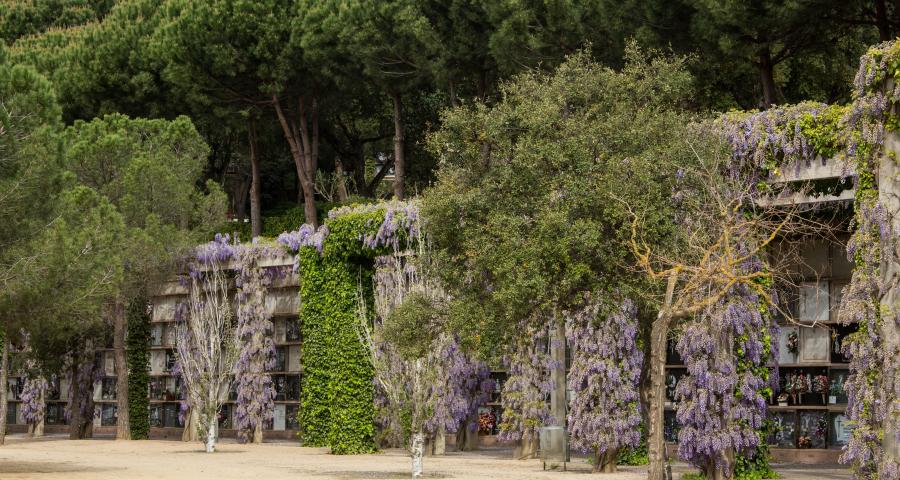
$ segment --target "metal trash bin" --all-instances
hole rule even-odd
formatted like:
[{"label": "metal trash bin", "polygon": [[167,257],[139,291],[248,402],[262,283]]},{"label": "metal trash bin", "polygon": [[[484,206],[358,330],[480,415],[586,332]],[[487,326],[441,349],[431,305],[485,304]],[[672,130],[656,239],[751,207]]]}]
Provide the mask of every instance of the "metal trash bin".
[{"label": "metal trash bin", "polygon": [[543,464],[543,468],[546,470],[548,462],[551,466],[561,463],[566,471],[566,464],[569,460],[568,441],[567,432],[565,428],[561,426],[546,426],[539,429],[540,456]]}]

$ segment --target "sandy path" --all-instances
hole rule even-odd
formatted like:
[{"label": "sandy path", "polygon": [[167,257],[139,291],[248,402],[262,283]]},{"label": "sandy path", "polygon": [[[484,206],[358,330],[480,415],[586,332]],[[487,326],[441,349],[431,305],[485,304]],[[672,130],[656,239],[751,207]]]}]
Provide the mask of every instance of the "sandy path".
[{"label": "sandy path", "polygon": [[[121,442],[109,440],[92,440],[72,441],[59,437],[40,440],[28,440],[12,437],[0,450],[0,480],[98,479],[207,479],[211,480],[248,479],[256,480],[305,479],[409,479],[410,458],[402,451],[389,451],[374,455],[340,456],[328,455],[326,449],[304,448],[292,443],[270,443],[259,445],[240,445],[226,440],[220,444],[216,453],[209,455],[202,452],[202,445],[160,440]],[[582,459],[570,465],[570,472],[544,472],[539,461],[516,461],[509,459],[509,450],[489,450],[472,453],[450,453],[443,457],[425,458],[426,478],[483,479],[552,479],[593,477]],[[634,466],[614,476],[601,476],[608,480],[635,480],[644,478],[644,470]]]},{"label": "sandy path", "polygon": [[[72,441],[60,436],[31,441],[14,434],[0,450],[0,480],[70,480],[143,479],[258,480],[337,479],[348,480],[409,478],[410,459],[404,451],[394,450],[373,455],[339,456],[328,455],[325,449],[305,448],[289,442],[254,445],[240,445],[231,440],[223,440],[215,454],[205,454],[200,443],[191,444],[160,440],[121,442],[105,439]],[[519,480],[524,479],[567,479],[640,480],[645,478],[646,470],[641,467],[624,467],[615,475],[590,474],[590,466],[582,459],[574,459],[567,472],[543,471],[539,460],[520,461],[510,460],[511,451],[503,449],[489,449],[476,452],[450,453],[442,457],[425,457],[426,478]],[[783,480],[851,480],[847,468],[830,465],[801,466],[776,466]],[[675,479],[680,478],[680,473],[690,470],[688,466],[680,464],[675,467]]]}]

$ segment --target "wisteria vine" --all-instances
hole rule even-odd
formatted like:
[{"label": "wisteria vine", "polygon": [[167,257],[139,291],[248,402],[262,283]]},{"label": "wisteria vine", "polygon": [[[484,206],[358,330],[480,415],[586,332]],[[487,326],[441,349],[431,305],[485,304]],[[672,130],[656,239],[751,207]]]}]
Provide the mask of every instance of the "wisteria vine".
[{"label": "wisteria vine", "polygon": [[271,375],[267,373],[273,369],[276,363],[276,355],[274,339],[274,326],[271,320],[271,314],[266,305],[266,296],[271,279],[262,266],[261,261],[266,255],[265,248],[254,246],[243,246],[238,249],[234,258],[237,263],[236,293],[237,307],[237,334],[240,344],[240,350],[235,369],[236,393],[235,424],[240,442],[253,441],[255,433],[265,421],[272,419],[274,412],[274,399],[276,394]]},{"label": "wisteria vine", "polygon": [[630,299],[625,298],[616,303],[596,298],[588,301],[585,307],[571,315],[567,322],[567,336],[572,353],[571,369],[568,375],[568,388],[574,392],[569,413],[569,428],[572,446],[584,452],[595,452],[598,457],[608,451],[613,452],[625,447],[636,447],[640,442],[640,402],[638,388],[643,360],[643,354],[637,343],[637,309]]},{"label": "wisteria vine", "polygon": [[[676,346],[687,368],[687,374],[676,384],[675,397],[677,404],[676,418],[681,426],[678,436],[678,456],[709,473],[718,470],[730,476],[733,466],[733,455],[752,454],[761,441],[759,431],[763,426],[766,410],[766,394],[770,392],[770,382],[767,364],[772,360],[771,315],[756,291],[745,285],[735,285],[722,299],[686,326]],[[744,266],[747,271],[759,271],[763,266],[757,261],[753,261]]]},{"label": "wisteria vine", "polygon": [[[859,177],[856,195],[856,228],[848,245],[848,256],[855,265],[850,284],[844,290],[839,315],[841,322],[859,324],[858,331],[847,338],[843,344],[844,354],[850,358],[850,374],[844,386],[848,394],[848,414],[853,430],[841,457],[842,462],[851,464],[857,479],[900,480],[900,359],[900,346],[896,340],[900,332],[900,318],[897,314],[898,306],[884,304],[897,286],[885,280],[885,276],[897,262],[895,238],[899,236],[896,225],[896,212],[888,211],[879,191],[879,181],[896,182],[895,178],[879,178],[880,162],[897,160],[894,152],[883,152],[886,129],[896,134],[900,125],[895,110],[900,101],[900,43],[888,42],[872,48],[862,58],[854,83],[854,100],[845,120],[850,130],[847,145],[847,156],[854,160]],[[886,444],[894,444],[893,452],[886,449]]]},{"label": "wisteria vine", "polygon": [[501,402],[503,411],[498,439],[502,441],[514,441],[522,439],[536,439],[540,427],[553,421],[546,397],[552,389],[550,374],[556,364],[549,354],[549,325],[534,327],[531,322],[526,322],[522,327],[512,354],[503,360],[508,369],[508,376],[503,385]]}]

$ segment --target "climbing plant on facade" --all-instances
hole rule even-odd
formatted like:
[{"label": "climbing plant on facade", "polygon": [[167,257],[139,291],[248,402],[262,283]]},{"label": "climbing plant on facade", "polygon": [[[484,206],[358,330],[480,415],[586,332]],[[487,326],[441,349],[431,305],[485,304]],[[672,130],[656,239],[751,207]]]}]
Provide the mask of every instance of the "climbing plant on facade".
[{"label": "climbing plant on facade", "polygon": [[150,426],[149,409],[150,409],[148,393],[149,386],[150,356],[150,316],[149,305],[145,298],[138,297],[130,302],[126,313],[127,317],[127,329],[126,346],[127,364],[129,369],[128,384],[128,402],[131,440],[148,439]]},{"label": "climbing plant on facade", "polygon": [[[861,58],[860,67],[854,82],[854,101],[845,117],[847,154],[857,171],[855,230],[848,245],[848,255],[855,265],[850,284],[844,289],[839,317],[843,323],[858,323],[859,329],[844,342],[844,353],[850,357],[850,374],[845,384],[848,395],[848,413],[853,431],[841,459],[851,465],[857,478],[865,479],[894,480],[900,478],[900,314],[900,293],[898,289],[898,242],[900,211],[898,203],[897,152],[900,146],[896,139],[900,125],[896,110],[900,100],[900,43],[889,42],[874,47]],[[893,138],[888,145],[885,140],[889,136]]]},{"label": "climbing plant on facade", "polygon": [[567,386],[573,393],[569,415],[569,430],[573,447],[593,454],[593,471],[615,472],[617,454],[622,448],[638,446],[641,439],[640,424],[641,420],[638,388],[643,360],[643,354],[637,343],[637,309],[628,298],[619,299],[614,296],[606,301],[590,297],[585,307],[571,315],[567,322],[566,333],[572,353],[572,363]]},{"label": "climbing plant on facade", "polygon": [[358,286],[372,278],[374,257],[389,253],[405,238],[418,236],[418,208],[412,203],[392,202],[391,203],[344,207],[332,210],[323,225],[317,229],[305,224],[296,231],[282,234],[277,240],[290,251],[297,253],[297,271],[300,277],[301,297],[300,319],[304,345],[302,356],[304,371],[299,419],[302,440],[308,446],[329,446],[334,454],[368,453],[375,449],[375,423],[373,371],[371,364],[357,335]]},{"label": "climbing plant on facade", "polygon": [[265,300],[267,289],[273,278],[275,270],[265,269],[261,263],[266,257],[280,254],[280,250],[272,246],[266,247],[254,244],[237,248],[233,257],[237,274],[236,280],[237,322],[236,327],[240,350],[234,370],[237,396],[235,412],[235,424],[240,442],[252,441],[256,443],[262,442],[262,424],[273,417],[275,391],[271,376],[267,372],[274,368],[276,361],[274,338],[274,326]]}]

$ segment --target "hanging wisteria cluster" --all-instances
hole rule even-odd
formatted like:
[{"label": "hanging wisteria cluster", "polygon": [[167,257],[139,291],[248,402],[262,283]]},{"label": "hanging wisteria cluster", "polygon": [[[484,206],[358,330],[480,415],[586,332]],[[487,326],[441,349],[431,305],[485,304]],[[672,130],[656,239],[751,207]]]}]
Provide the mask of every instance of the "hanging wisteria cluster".
[{"label": "hanging wisteria cluster", "polygon": [[430,362],[438,366],[440,370],[439,376],[440,380],[430,387],[429,397],[433,398],[433,415],[425,421],[424,428],[426,433],[433,434],[441,430],[448,433],[456,432],[460,428],[474,428],[474,423],[466,426],[465,421],[482,405],[486,402],[494,388],[493,382],[489,377],[489,370],[484,363],[473,359],[462,350],[455,335],[442,335],[437,341],[432,354],[435,358]]},{"label": "hanging wisteria cluster", "polygon": [[[882,311],[881,303],[884,287],[880,273],[882,251],[893,242],[885,210],[874,198],[864,198],[857,201],[857,228],[848,244],[848,255],[856,262],[851,281],[843,291],[839,317],[841,322],[858,324],[858,330],[843,342],[843,353],[850,358],[850,373],[844,385],[848,395],[847,414],[853,426],[853,431],[842,455],[842,461],[852,464],[858,478],[897,479],[897,463],[886,456],[883,447],[883,435],[900,435],[896,417],[900,411],[896,403],[900,397],[897,358],[898,352],[887,352],[881,329],[886,312]],[[886,423],[893,426],[893,430],[884,428]]]},{"label": "hanging wisteria cluster", "polygon": [[716,127],[722,137],[731,148],[733,161],[732,168],[745,174],[752,170],[757,170],[769,175],[775,175],[774,159],[784,164],[809,165],[816,157],[816,153],[808,138],[803,134],[801,120],[808,116],[815,117],[829,107],[825,104],[806,102],[788,106],[776,106],[765,111],[751,113],[735,112],[725,115],[718,120]]},{"label": "hanging wisteria cluster", "polygon": [[[761,441],[758,431],[762,426],[766,410],[765,394],[769,387],[767,364],[771,359],[770,315],[761,305],[759,295],[746,285],[735,285],[726,296],[686,326],[676,346],[687,368],[687,373],[677,384],[675,394],[677,405],[676,419],[681,427],[678,436],[678,456],[709,473],[717,469],[729,475],[733,467],[729,454],[751,454]],[[747,271],[758,271],[761,266],[756,262],[746,266]]]},{"label": "hanging wisteria cluster", "polygon": [[864,479],[900,480],[900,459],[896,453],[885,450],[885,442],[900,446],[900,345],[889,341],[889,332],[900,336],[900,317],[897,313],[898,305],[886,305],[885,300],[896,286],[885,283],[885,269],[898,262],[895,239],[900,235],[895,226],[899,212],[890,212],[880,198],[879,181],[896,182],[893,178],[879,179],[880,161],[898,161],[888,152],[883,151],[886,128],[897,131],[897,117],[893,111],[900,102],[900,84],[897,80],[900,63],[900,43],[890,42],[873,47],[862,57],[854,85],[854,100],[845,120],[852,132],[848,135],[847,156],[854,160],[859,176],[856,198],[856,228],[848,245],[848,256],[855,265],[850,284],[844,289],[839,317],[844,324],[857,323],[860,328],[843,343],[843,353],[850,358],[850,374],[844,386],[848,396],[848,414],[853,430],[840,460],[852,465],[856,477]]},{"label": "hanging wisteria cluster", "polygon": [[266,305],[266,295],[272,279],[261,265],[261,260],[267,256],[267,250],[263,247],[253,246],[239,246],[234,257],[238,273],[236,283],[237,323],[236,327],[240,350],[234,369],[237,395],[235,411],[235,427],[238,431],[238,439],[242,442],[252,441],[256,432],[261,430],[263,422],[273,419],[275,390],[271,376],[267,372],[272,370],[277,362],[274,339],[274,326],[271,320],[271,314]]},{"label": "hanging wisteria cluster", "polygon": [[302,224],[298,230],[290,232],[285,232],[279,235],[277,239],[278,243],[283,245],[291,251],[295,252],[299,251],[301,247],[308,246],[315,248],[321,254],[326,236],[328,236],[329,230],[327,225],[323,225],[316,229],[308,224]]},{"label": "hanging wisteria cluster", "polygon": [[[39,369],[36,361],[32,358],[27,358],[24,363],[20,378],[24,380],[19,397],[21,401],[21,409],[23,418],[26,423],[34,426],[43,422],[46,409],[46,401],[45,397],[49,384],[46,379],[38,374]],[[21,339],[22,352],[26,353],[30,353],[30,335],[23,329],[21,332],[22,341]]]},{"label": "hanging wisteria cluster", "polygon": [[498,439],[502,441],[514,441],[526,438],[537,438],[539,428],[544,425],[552,424],[554,420],[546,398],[552,388],[550,372],[556,367],[556,363],[549,354],[549,325],[538,327],[531,326],[533,322],[523,323],[512,355],[504,359],[504,363],[508,370],[508,376],[503,385],[501,401],[503,412]]},{"label": "hanging wisteria cluster", "polygon": [[[45,396],[50,384],[43,377],[30,375],[25,377],[25,379],[20,395],[22,415],[26,423],[33,425],[37,425],[43,421],[46,409],[46,400]],[[37,368],[30,359],[25,371],[34,372]]]},{"label": "hanging wisteria cluster", "polygon": [[640,402],[638,388],[643,357],[642,351],[637,344],[637,309],[629,299],[623,299],[606,314],[603,299],[591,298],[583,308],[575,312],[567,319],[566,334],[572,353],[571,369],[568,375],[568,389],[574,392],[569,411],[569,428],[572,446],[584,452],[595,452],[598,456],[608,451],[615,451],[628,446],[637,446],[640,442]]},{"label": "hanging wisteria cluster", "polygon": [[377,257],[374,278],[375,324],[368,338],[364,335],[364,343],[370,344],[376,375],[376,389],[377,419],[387,443],[394,444],[402,442],[406,429],[420,429],[426,434],[433,435],[439,432],[452,433],[461,428],[471,428],[464,423],[488,398],[494,387],[487,367],[484,363],[474,359],[461,348],[457,336],[446,333],[438,334],[429,346],[424,358],[413,359],[405,358],[380,335],[381,324],[413,292],[439,298],[442,294],[439,288],[423,271],[421,259],[424,252],[424,244],[420,242],[418,255],[393,255]]}]

